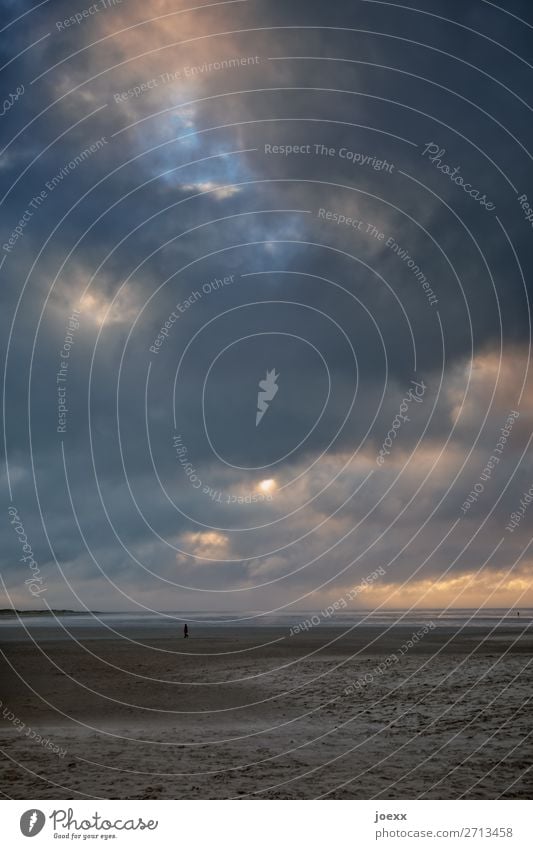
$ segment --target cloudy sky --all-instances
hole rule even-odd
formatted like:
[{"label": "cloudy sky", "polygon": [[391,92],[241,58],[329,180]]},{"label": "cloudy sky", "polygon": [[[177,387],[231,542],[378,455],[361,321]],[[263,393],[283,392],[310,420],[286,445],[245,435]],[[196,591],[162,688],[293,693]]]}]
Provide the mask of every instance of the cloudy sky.
[{"label": "cloudy sky", "polygon": [[352,603],[357,607],[533,606],[530,496],[533,387],[529,364],[533,205],[531,136],[532,12],[527,0],[505,2],[422,0],[411,6],[378,0],[230,0],[196,5],[179,0],[78,2],[1,0],[0,56],[2,67],[0,260],[5,412],[0,607],[244,611],[315,609],[337,600],[380,566],[384,573]]}]

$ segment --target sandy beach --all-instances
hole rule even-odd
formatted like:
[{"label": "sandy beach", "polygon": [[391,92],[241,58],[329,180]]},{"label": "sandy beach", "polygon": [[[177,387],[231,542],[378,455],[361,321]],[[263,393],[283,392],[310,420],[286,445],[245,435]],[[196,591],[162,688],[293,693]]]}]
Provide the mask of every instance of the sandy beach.
[{"label": "sandy beach", "polygon": [[393,626],[386,631],[360,625],[346,635],[345,629],[322,627],[289,637],[286,628],[213,628],[197,627],[186,642],[177,631],[132,630],[120,640],[79,626],[74,639],[44,638],[41,631],[22,640],[16,628],[2,631],[0,737],[2,752],[0,780],[4,793],[14,799],[33,798],[284,798],[530,798],[533,787],[531,734],[533,722],[531,706],[533,633],[501,626],[492,636],[485,627],[436,628],[402,653],[414,628]]}]

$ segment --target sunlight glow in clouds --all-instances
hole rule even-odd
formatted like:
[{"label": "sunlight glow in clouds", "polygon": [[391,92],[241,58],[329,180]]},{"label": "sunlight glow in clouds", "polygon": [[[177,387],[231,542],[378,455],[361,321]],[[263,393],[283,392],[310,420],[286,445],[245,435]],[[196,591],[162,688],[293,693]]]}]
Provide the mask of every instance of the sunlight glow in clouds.
[{"label": "sunlight glow in clouds", "polygon": [[137,309],[133,302],[132,296],[123,290],[112,302],[105,296],[97,292],[93,294],[89,293],[83,296],[80,303],[84,317],[91,319],[100,326],[106,324],[131,323],[135,318],[137,314]]},{"label": "sunlight glow in clouds", "polygon": [[276,483],[274,479],[265,479],[259,483],[258,489],[264,493],[269,493],[273,491],[276,487]]},{"label": "sunlight glow in clouds", "polygon": [[182,190],[201,193],[212,193],[217,200],[223,200],[232,196],[239,192],[239,188],[234,186],[224,185],[219,184],[212,181],[203,181],[205,182],[192,183],[183,185]]}]

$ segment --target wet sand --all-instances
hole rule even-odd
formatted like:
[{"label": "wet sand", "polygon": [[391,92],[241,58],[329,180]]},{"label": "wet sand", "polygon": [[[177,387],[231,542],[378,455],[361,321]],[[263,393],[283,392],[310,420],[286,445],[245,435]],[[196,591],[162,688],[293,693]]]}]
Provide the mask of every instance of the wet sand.
[{"label": "wet sand", "polygon": [[5,629],[0,636],[0,748],[0,788],[9,798],[297,798],[530,798],[533,787],[533,633],[500,627],[493,636],[483,627],[437,628],[401,653],[414,628],[393,626],[384,634],[375,627],[358,626],[348,634],[334,627],[321,627],[290,637],[286,628],[196,628],[186,642],[179,633],[132,629],[120,640],[79,626],[71,640],[60,639],[61,631],[32,630],[36,641],[20,640],[20,628]]}]

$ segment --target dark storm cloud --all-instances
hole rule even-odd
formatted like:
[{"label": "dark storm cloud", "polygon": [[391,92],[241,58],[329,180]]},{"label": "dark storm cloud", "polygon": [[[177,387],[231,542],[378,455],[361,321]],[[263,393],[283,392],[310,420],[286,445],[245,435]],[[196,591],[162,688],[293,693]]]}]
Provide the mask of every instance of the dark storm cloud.
[{"label": "dark storm cloud", "polygon": [[[53,549],[91,606],[125,606],[124,598],[108,593],[88,550],[125,591],[158,607],[261,607],[281,603],[329,580],[342,584],[392,559],[391,584],[405,578],[429,556],[421,576],[436,576],[450,564],[459,574],[480,566],[496,544],[532,470],[527,458],[498,503],[490,531],[470,538],[500,494],[529,438],[528,386],[503,464],[467,516],[459,508],[485,465],[510,409],[517,409],[529,342],[529,312],[516,252],[529,288],[532,239],[515,194],[531,193],[530,179],[527,32],[516,20],[477,0],[452,11],[458,25],[436,18],[452,14],[446,3],[433,2],[423,15],[379,3],[239,3],[174,16],[163,1],[150,6],[151,23],[142,23],[146,11],[128,2],[58,27],[76,11],[69,2],[45,5],[1,35],[4,61],[51,33],[3,70],[3,92],[25,91],[0,120],[6,150],[0,158],[2,229],[3,258],[2,329],[12,334],[8,360],[6,434],[14,497],[31,528],[59,604],[67,602],[42,528],[34,488],[26,407],[31,366],[31,444],[39,500]],[[425,399],[414,407],[383,470],[374,462],[413,379],[425,382]],[[68,363],[66,432],[57,433],[57,379],[69,315],[81,309]],[[280,373],[278,393],[259,427],[255,423],[258,383],[272,367]],[[180,585],[221,590],[269,583],[262,592],[212,598],[159,584],[152,573]],[[14,594],[20,593],[16,543],[8,526],[4,578]],[[263,477],[283,486],[270,501],[226,503],[226,497],[254,493]],[[436,165],[454,167],[496,207],[489,211]],[[173,450],[178,432],[202,487],[196,489]],[[491,565],[498,569],[518,555],[523,532],[513,535]],[[76,526],[65,481],[60,439],[64,440],[71,495],[87,543]],[[234,57],[249,57],[241,67],[207,67]],[[423,151],[430,142],[444,152],[434,164]],[[503,344],[505,377],[498,378],[498,358]],[[527,7],[517,2],[513,13],[527,16]],[[26,288],[13,325],[15,307],[24,283]],[[180,318],[164,328],[173,310]],[[7,21],[16,11],[4,3]],[[442,499],[429,526],[423,524]]]}]

